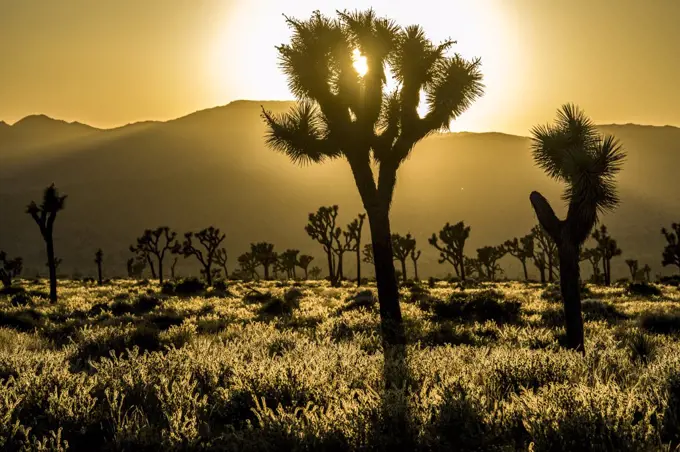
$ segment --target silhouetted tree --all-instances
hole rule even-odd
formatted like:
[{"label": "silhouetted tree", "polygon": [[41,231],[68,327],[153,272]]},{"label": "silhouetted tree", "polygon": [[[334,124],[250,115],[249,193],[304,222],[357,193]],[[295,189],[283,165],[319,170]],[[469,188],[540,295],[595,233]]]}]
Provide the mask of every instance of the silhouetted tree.
[{"label": "silhouetted tree", "polygon": [[611,261],[613,258],[622,255],[622,250],[618,246],[617,242],[609,236],[606,225],[602,225],[601,227],[593,232],[592,237],[597,243],[597,248],[602,257],[604,282],[607,286],[611,285]]},{"label": "silhouetted tree", "polygon": [[[290,113],[277,116],[263,110],[263,116],[269,128],[267,142],[273,148],[286,154],[295,162],[316,162],[343,157],[348,161],[369,220],[375,264],[384,345],[405,343],[397,282],[394,269],[389,213],[399,166],[408,158],[416,143],[431,133],[448,128],[451,121],[468,108],[483,92],[479,60],[468,61],[457,55],[450,57],[445,54],[455,42],[449,41],[436,45],[426,38],[421,28],[416,26],[402,28],[370,11],[338,14],[340,19],[334,21],[315,12],[309,20],[286,19],[293,32],[291,43],[277,47],[282,67],[287,76],[293,93],[300,101]],[[368,72],[360,75],[353,65],[352,56],[356,48],[366,57]],[[386,71],[389,67],[400,87],[391,93],[386,90]],[[418,110],[422,91],[428,111],[421,117]],[[371,161],[377,164],[378,178],[374,177]]]},{"label": "silhouetted tree", "polygon": [[322,269],[320,267],[316,266],[309,270],[309,275],[310,275],[312,279],[319,279],[322,273]]},{"label": "silhouetted tree", "polygon": [[224,274],[224,279],[229,279],[229,274],[227,265],[228,255],[227,251],[225,247],[220,247],[222,248],[217,249],[215,255],[215,262],[219,265],[222,270]]},{"label": "silhouetted tree", "polygon": [[580,276],[579,261],[580,249],[597,221],[598,213],[613,209],[619,202],[615,187],[614,177],[619,170],[625,154],[613,136],[601,137],[592,122],[575,105],[567,104],[559,110],[556,124],[533,127],[532,132],[532,144],[534,160],[551,177],[568,185],[563,198],[569,203],[566,220],[558,219],[548,201],[538,192],[531,192],[530,199],[540,223],[556,244],[558,248],[560,267],[560,284],[564,305],[567,342],[568,347],[585,353],[580,294]]},{"label": "silhouetted tree", "polygon": [[534,263],[541,273],[541,282],[545,284],[545,269],[548,273],[548,281],[553,283],[555,270],[559,269],[557,246],[555,242],[540,224],[533,227],[531,233],[536,240],[537,246],[534,247]]},{"label": "silhouetted tree", "polygon": [[[259,279],[259,275],[257,271],[257,267],[261,264],[256,257],[252,252],[246,252],[238,257],[237,261],[240,267],[242,275],[244,275],[248,278],[253,279]],[[253,246],[251,243],[251,250]]]},{"label": "silhouetted tree", "polygon": [[529,234],[519,239],[515,238],[504,243],[504,247],[508,254],[516,258],[521,262],[523,269],[525,280],[528,280],[527,259],[533,258],[534,252],[534,234]]},{"label": "silhouetted tree", "polygon": [[366,264],[374,265],[373,249],[373,245],[370,243],[364,245],[362,252],[363,257],[362,258],[363,262],[368,263]]},{"label": "silhouetted tree", "polygon": [[251,243],[251,253],[260,265],[262,265],[264,270],[264,279],[269,281],[270,277],[269,269],[278,261],[278,254],[273,250],[275,245],[265,242]]},{"label": "silhouetted tree", "polygon": [[[211,226],[196,233],[190,232],[185,233],[185,238],[181,247],[181,251],[185,258],[194,255],[203,268],[201,272],[206,279],[208,286],[212,286],[213,277],[215,276],[212,266],[217,262],[217,254],[221,244],[227,236],[217,228]],[[199,242],[195,244],[193,241],[194,238]]]},{"label": "silhouetted tree", "polygon": [[439,233],[439,238],[442,242],[441,246],[438,244],[437,235],[433,234],[427,242],[441,252],[440,253],[439,263],[449,262],[453,265],[457,276],[464,282],[466,278],[464,248],[465,243],[469,236],[471,228],[467,226],[461,221],[454,225],[446,224]]},{"label": "silhouetted tree", "polygon": [[589,248],[581,251],[580,261],[588,260],[592,266],[593,278],[593,283],[598,284],[601,282],[601,274],[599,264],[602,258],[602,254],[598,248]]},{"label": "silhouetted tree", "polygon": [[646,281],[649,282],[651,281],[651,267],[647,264],[645,264],[641,271],[643,272]]},{"label": "silhouetted tree", "polygon": [[301,251],[294,249],[289,249],[281,254],[280,259],[281,264],[283,269],[286,273],[289,279],[295,279],[297,278],[295,269],[298,263],[298,256]]},{"label": "silhouetted tree", "polygon": [[305,274],[305,280],[309,280],[308,268],[311,263],[314,259],[314,257],[309,255],[301,255],[298,260],[297,264],[296,265],[303,269],[303,270]]},{"label": "silhouetted tree", "polygon": [[667,244],[663,250],[662,261],[662,266],[675,265],[680,269],[680,224],[676,223],[672,223],[670,231],[665,228],[662,228],[661,232],[664,236],[667,242]]},{"label": "silhouetted tree", "polygon": [[44,189],[43,200],[39,207],[33,200],[27,207],[26,212],[31,216],[38,226],[46,245],[47,257],[48,258],[47,265],[49,270],[50,284],[50,299],[52,303],[56,303],[57,299],[57,263],[54,252],[53,231],[54,224],[58,212],[64,209],[66,196],[60,196],[54,184]]},{"label": "silhouetted tree", "polygon": [[631,274],[631,278],[632,282],[637,280],[638,272],[638,261],[633,259],[629,259],[625,260],[625,262],[628,267]]},{"label": "silhouetted tree", "polygon": [[329,277],[331,284],[335,284],[335,279],[336,275],[334,261],[334,244],[339,237],[341,232],[336,226],[338,211],[338,206],[335,205],[327,207],[320,207],[316,213],[310,213],[308,217],[308,223],[305,227],[305,230],[309,236],[321,244],[327,256],[329,271]]},{"label": "silhouetted tree", "polygon": [[392,236],[392,248],[394,255],[394,259],[399,261],[401,264],[401,274],[403,278],[403,282],[407,281],[406,261],[409,257],[411,252],[415,249],[416,242],[409,232],[405,236],[395,233]]},{"label": "silhouetted tree", "polygon": [[23,261],[21,257],[17,257],[12,259],[9,259],[4,251],[0,251],[0,280],[4,287],[10,287],[12,284],[12,280],[20,275],[23,269]]},{"label": "silhouetted tree", "polygon": [[351,234],[347,231],[343,231],[339,228],[336,229],[335,242],[334,251],[337,257],[336,275],[332,280],[337,284],[345,279],[344,274],[344,253],[353,249],[352,243],[353,241]]},{"label": "silhouetted tree", "polygon": [[158,275],[159,283],[163,284],[163,262],[167,253],[177,253],[181,246],[175,240],[177,234],[169,229],[166,225],[155,229],[146,229],[141,237],[137,238],[137,242],[136,246],[130,246],[130,251],[145,256],[152,270],[152,275],[154,272],[153,262],[151,259],[152,256],[156,258],[158,263]]},{"label": "silhouetted tree", "polygon": [[366,216],[366,214],[359,214],[357,218],[352,221],[347,227],[349,236],[352,241],[352,245],[350,251],[354,251],[356,254],[357,276],[357,287],[361,286],[361,238],[363,226]]},{"label": "silhouetted tree", "polygon": [[496,274],[498,271],[502,271],[497,263],[497,261],[503,257],[507,252],[505,248],[501,245],[499,246],[487,246],[477,249],[477,260],[481,266],[485,268],[486,277],[492,281],[495,281]]},{"label": "silhouetted tree", "polygon": [[414,269],[414,278],[416,281],[420,281],[418,273],[418,269],[417,262],[421,256],[421,251],[419,250],[416,251],[415,246],[414,247],[411,251],[410,256],[413,263]]},{"label": "silhouetted tree", "polygon": [[464,268],[466,277],[470,277],[476,273],[478,278],[483,279],[487,277],[484,272],[483,265],[475,258],[471,258],[464,255]]},{"label": "silhouetted tree", "polygon": [[172,280],[176,280],[176,266],[178,262],[179,258],[176,256],[174,256],[170,267],[171,277]]},{"label": "silhouetted tree", "polygon": [[97,264],[98,276],[98,285],[103,285],[102,265],[103,261],[103,253],[102,249],[98,249],[95,254],[95,261],[93,261]]},{"label": "silhouetted tree", "polygon": [[138,254],[135,258],[129,258],[127,261],[127,272],[129,278],[137,278],[137,279],[141,278],[143,272],[147,264],[147,259],[143,256]]}]

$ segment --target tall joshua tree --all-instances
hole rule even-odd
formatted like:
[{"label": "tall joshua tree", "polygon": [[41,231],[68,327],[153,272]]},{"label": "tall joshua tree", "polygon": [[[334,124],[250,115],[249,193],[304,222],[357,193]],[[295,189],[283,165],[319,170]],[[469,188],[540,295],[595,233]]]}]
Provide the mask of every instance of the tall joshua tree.
[{"label": "tall joshua tree", "polygon": [[305,275],[305,280],[309,280],[309,274],[308,270],[309,266],[314,259],[314,257],[309,255],[300,255],[300,256],[296,265],[300,267],[304,271]]},{"label": "tall joshua tree", "polygon": [[158,265],[158,275],[159,283],[163,284],[163,264],[165,257],[168,253],[176,253],[180,249],[180,245],[175,240],[177,234],[166,226],[162,226],[155,229],[146,229],[142,235],[138,238],[136,246],[130,246],[130,251],[146,257],[151,266],[152,264],[151,256],[156,257]]},{"label": "tall joshua tree", "polygon": [[335,284],[335,272],[334,247],[335,241],[339,238],[341,231],[336,227],[338,211],[338,205],[324,207],[320,207],[316,213],[310,213],[308,217],[308,223],[305,227],[305,230],[310,237],[321,244],[327,256],[329,271],[329,278],[332,284]]},{"label": "tall joshua tree", "polygon": [[361,286],[361,238],[363,226],[366,216],[366,214],[359,214],[357,218],[352,221],[347,227],[347,231],[352,241],[352,243],[350,251],[354,251],[356,254],[357,278],[357,287]]},{"label": "tall joshua tree", "polygon": [[274,250],[274,245],[266,242],[251,243],[251,253],[255,260],[264,268],[264,280],[270,280],[270,268],[278,261],[278,254]]},{"label": "tall joshua tree", "polygon": [[102,262],[103,264],[103,252],[101,248],[96,251],[95,256],[95,260],[93,261],[97,264],[98,284],[99,285],[103,285]]},{"label": "tall joshua tree", "polygon": [[[217,255],[221,244],[227,236],[217,228],[211,226],[196,233],[190,232],[185,233],[185,238],[181,247],[181,251],[185,258],[193,256],[197,259],[203,268],[201,272],[204,276],[208,285],[211,286],[214,274],[212,266],[217,263]],[[194,237],[199,243],[193,242]]]},{"label": "tall joshua tree", "polygon": [[336,231],[334,251],[338,258],[336,269],[336,274],[334,278],[336,284],[344,280],[344,253],[353,250],[353,240],[351,234],[338,228]]},{"label": "tall joshua tree", "polygon": [[449,262],[453,265],[457,276],[464,282],[466,277],[464,249],[465,243],[469,237],[471,228],[467,226],[462,221],[451,226],[448,222],[438,234],[439,238],[442,242],[440,246],[435,233],[428,239],[428,243],[437,249],[440,253],[439,263]]},{"label": "tall joshua tree", "polygon": [[665,238],[667,243],[663,251],[662,262],[662,266],[675,265],[680,269],[680,224],[674,222],[671,226],[671,231],[664,228],[661,231]]},{"label": "tall joshua tree", "polygon": [[622,251],[618,246],[617,241],[610,236],[606,226],[602,225],[601,227],[593,232],[592,237],[597,243],[597,248],[602,258],[604,281],[605,285],[611,285],[611,261],[613,258],[621,255]]},{"label": "tall joshua tree", "polygon": [[406,261],[416,246],[416,241],[408,232],[404,237],[396,233],[392,235],[392,246],[394,257],[394,259],[399,261],[401,265],[401,271],[403,282],[407,281]]},{"label": "tall joshua tree", "polygon": [[54,223],[58,212],[64,208],[65,204],[66,195],[60,196],[54,184],[52,184],[44,190],[42,203],[39,207],[35,202],[31,202],[27,207],[26,212],[31,216],[38,226],[46,245],[50,282],[50,299],[52,303],[56,303],[57,299],[57,262],[54,251],[53,234]]},{"label": "tall joshua tree", "polygon": [[294,249],[288,249],[282,253],[280,257],[280,261],[283,269],[286,273],[288,279],[295,279],[297,278],[295,270],[297,266],[298,262],[298,256],[301,251]]},{"label": "tall joshua tree", "polygon": [[[373,9],[362,12],[338,12],[338,20],[333,20],[316,12],[307,20],[286,19],[293,32],[291,42],[277,47],[282,68],[287,76],[291,90],[300,101],[289,113],[276,116],[264,110],[263,115],[268,127],[267,141],[271,147],[288,155],[293,162],[302,163],[344,158],[348,161],[369,220],[374,253],[383,340],[386,345],[405,343],[397,284],[392,256],[389,214],[399,166],[408,158],[416,143],[431,133],[448,128],[451,121],[467,109],[482,93],[480,60],[464,60],[460,55],[447,56],[455,41],[432,44],[420,26],[401,27],[390,20],[377,17]],[[389,67],[397,83],[397,89],[391,93],[386,90],[386,72]],[[427,111],[422,117],[418,111],[422,92],[425,96]],[[377,168],[377,178],[373,175],[372,161]]]},{"label": "tall joshua tree", "polygon": [[625,260],[625,262],[628,267],[631,274],[631,280],[635,282],[638,276],[638,267],[639,265],[637,260],[633,259],[629,259]]},{"label": "tall joshua tree", "polygon": [[219,265],[222,270],[224,274],[224,278],[228,280],[229,278],[229,274],[227,265],[228,255],[227,251],[225,247],[220,247],[222,248],[217,249],[215,255],[215,262]]},{"label": "tall joshua tree", "polygon": [[23,267],[23,261],[21,257],[17,257],[12,259],[9,259],[4,251],[0,251],[0,283],[2,281],[3,287],[7,288],[11,286],[12,280],[21,274]]},{"label": "tall joshua tree", "polygon": [[421,251],[419,250],[416,251],[415,245],[414,247],[411,251],[410,256],[413,263],[414,269],[414,278],[416,281],[420,281],[418,271],[418,267],[417,262],[421,256]]},{"label": "tall joshua tree", "polygon": [[504,243],[504,246],[507,251],[507,253],[516,258],[521,262],[523,269],[525,280],[528,280],[527,260],[533,257],[534,253],[534,234],[529,234],[521,238],[515,238]]},{"label": "tall joshua tree", "polygon": [[253,279],[259,279],[259,275],[257,272],[257,268],[260,264],[256,257],[254,256],[252,252],[246,252],[238,257],[237,261],[241,269],[241,273],[248,278]]},{"label": "tall joshua tree", "polygon": [[619,204],[614,177],[619,171],[625,155],[618,141],[612,136],[601,137],[591,120],[573,104],[566,104],[559,110],[556,123],[533,127],[532,132],[532,146],[534,161],[551,177],[567,185],[563,198],[568,204],[567,217],[563,220],[558,219],[548,201],[537,191],[531,193],[530,200],[540,223],[557,245],[560,265],[560,285],[564,305],[567,347],[585,353],[580,293],[579,254],[582,245],[588,237],[597,221],[599,214],[615,208]]},{"label": "tall joshua tree", "polygon": [[477,260],[481,266],[483,266],[486,270],[486,277],[494,282],[496,274],[500,269],[497,261],[503,257],[507,252],[504,246],[500,245],[501,246],[487,246],[477,249]]}]

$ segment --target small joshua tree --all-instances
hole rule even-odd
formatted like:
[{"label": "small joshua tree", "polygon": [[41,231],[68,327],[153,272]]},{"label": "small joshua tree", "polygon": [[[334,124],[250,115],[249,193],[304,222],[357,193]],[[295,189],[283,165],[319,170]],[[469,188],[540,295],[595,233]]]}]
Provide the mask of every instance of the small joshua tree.
[{"label": "small joshua tree", "polygon": [[309,274],[311,277],[311,278],[316,280],[320,277],[322,273],[322,269],[316,265],[309,270]]},{"label": "small joshua tree", "polygon": [[645,264],[641,271],[645,278],[646,282],[651,282],[651,267],[647,264]]},{"label": "small joshua tree", "polygon": [[141,278],[143,272],[147,264],[147,259],[141,255],[138,254],[135,258],[129,258],[127,261],[127,273],[129,278],[134,278],[138,279]]},{"label": "small joshua tree", "polygon": [[297,263],[295,264],[299,267],[301,267],[305,274],[304,278],[307,280],[309,279],[309,275],[308,268],[311,263],[314,259],[314,257],[309,255],[300,255],[300,256]]},{"label": "small joshua tree", "polygon": [[101,248],[96,251],[95,256],[95,261],[94,261],[97,265],[98,285],[103,285],[102,262],[103,264],[103,252]]},{"label": "small joshua tree", "polygon": [[418,271],[418,267],[417,262],[421,256],[421,251],[419,250],[416,251],[415,246],[411,251],[410,256],[413,263],[414,269],[414,278],[416,281],[420,281]]},{"label": "small joshua tree", "polygon": [[625,260],[625,262],[628,267],[631,274],[631,280],[635,282],[638,276],[638,261],[633,259],[629,259]]},{"label": "small joshua tree", "polygon": [[338,260],[337,259],[336,273],[334,278],[332,278],[336,285],[345,279],[344,274],[344,253],[352,250],[353,248],[352,244],[353,240],[351,234],[346,231],[341,231],[341,229],[337,227],[335,238],[334,252],[337,256]]},{"label": "small joshua tree", "polygon": [[163,263],[166,255],[170,253],[175,253],[179,252],[180,246],[175,240],[177,234],[169,229],[166,225],[155,229],[146,229],[143,234],[137,240],[137,244],[130,247],[130,251],[142,256],[145,256],[150,265],[153,275],[154,271],[152,256],[157,259],[158,267],[158,275],[159,283],[163,284]]},{"label": "small joshua tree", "polygon": [[534,234],[529,234],[519,239],[517,238],[504,242],[504,246],[507,251],[507,253],[516,258],[521,262],[523,269],[525,280],[528,280],[527,260],[534,257]]},{"label": "small joshua tree", "polygon": [[[180,249],[185,258],[193,256],[197,259],[203,268],[201,272],[206,279],[208,286],[212,286],[213,278],[215,274],[212,267],[216,262],[216,258],[218,250],[226,235],[217,228],[211,226],[196,233],[188,232],[185,234],[185,238]],[[193,242],[194,237],[199,243]]]},{"label": "small joshua tree", "polygon": [[363,262],[372,265],[374,265],[373,249],[373,245],[370,243],[364,245],[362,252],[362,258]]},{"label": "small joshua tree", "polygon": [[222,248],[217,249],[215,255],[215,262],[219,265],[222,270],[224,274],[224,278],[228,280],[229,278],[229,274],[227,264],[228,259],[228,255],[227,251],[225,247],[220,247]]},{"label": "small joshua tree", "polygon": [[288,249],[282,253],[280,257],[280,262],[282,266],[282,270],[285,271],[288,279],[297,279],[295,268],[296,269],[298,262],[298,256],[301,251],[294,249]]},{"label": "small joshua tree", "polygon": [[54,251],[53,232],[54,223],[58,212],[64,209],[66,196],[60,196],[54,184],[44,190],[43,201],[39,207],[34,201],[28,205],[26,211],[33,219],[39,228],[46,245],[50,282],[50,299],[52,303],[57,303],[57,263]]},{"label": "small joshua tree", "polygon": [[599,264],[602,258],[602,254],[598,248],[589,248],[581,251],[581,255],[580,260],[585,262],[585,260],[589,261],[592,267],[593,277],[592,276],[593,283],[598,284],[601,282],[601,274]]},{"label": "small joshua tree", "polygon": [[676,223],[672,223],[670,231],[664,228],[661,231],[665,238],[667,243],[663,251],[662,262],[662,266],[675,265],[680,269],[680,224]]},{"label": "small joshua tree", "polygon": [[575,106],[570,104],[563,106],[554,125],[537,126],[532,129],[532,146],[534,161],[551,177],[567,185],[563,198],[569,204],[566,220],[558,219],[548,201],[538,192],[531,192],[530,200],[541,225],[557,245],[560,265],[560,285],[564,305],[567,347],[585,353],[582,315],[581,311],[579,257],[581,247],[590,234],[598,219],[598,214],[616,207],[619,202],[615,187],[614,179],[625,156],[621,147],[613,136],[602,137],[587,116]]},{"label": "small joshua tree", "polygon": [[278,254],[274,250],[274,245],[266,242],[251,243],[251,254],[264,269],[264,280],[270,280],[270,268],[276,264],[278,260]]},{"label": "small joshua tree", "polygon": [[597,243],[597,248],[602,257],[603,271],[604,281],[605,285],[611,285],[611,261],[613,258],[621,255],[622,251],[618,246],[616,240],[611,238],[605,225],[602,225],[601,227],[593,232],[592,237]]},{"label": "small joshua tree", "polygon": [[241,270],[241,274],[250,279],[259,279],[259,275],[257,271],[257,267],[261,264],[258,260],[253,254],[252,252],[246,252],[238,257],[237,260]]},{"label": "small joshua tree", "polygon": [[352,221],[347,227],[347,232],[352,241],[352,243],[350,251],[354,251],[356,254],[357,278],[357,287],[361,286],[361,239],[364,222],[366,218],[366,214],[359,214],[357,218]]},{"label": "small joshua tree", "polygon": [[305,230],[310,237],[321,244],[327,256],[329,271],[329,278],[332,284],[335,284],[336,271],[335,267],[334,250],[334,246],[341,233],[340,228],[336,227],[338,211],[338,206],[335,205],[327,207],[320,207],[316,213],[310,213],[308,217],[308,223],[305,227]]},{"label": "small joshua tree", "polygon": [[502,271],[497,263],[497,261],[503,257],[507,252],[503,245],[498,246],[487,246],[477,249],[477,262],[486,269],[486,276],[490,281],[495,281],[496,273]]},{"label": "small joshua tree", "polygon": [[540,224],[533,227],[531,233],[535,239],[537,244],[534,248],[534,262],[541,273],[541,282],[545,284],[545,273],[546,269],[548,273],[548,281],[553,283],[555,270],[559,269],[557,246],[555,242]]},{"label": "small joshua tree", "polygon": [[176,272],[176,267],[179,260],[180,259],[176,256],[174,256],[171,264],[170,269],[171,278],[173,281],[177,279]]},{"label": "small joshua tree", "polygon": [[398,260],[401,264],[401,275],[403,279],[403,283],[407,281],[406,261],[416,246],[416,241],[408,232],[405,237],[395,233],[396,234],[392,234],[392,248],[395,260]]},{"label": "small joshua tree", "polygon": [[471,258],[464,255],[464,261],[465,273],[466,277],[472,277],[472,275],[476,273],[478,278],[482,279],[486,277],[483,266],[479,260],[475,258]]},{"label": "small joshua tree", "polygon": [[4,251],[0,251],[0,280],[5,288],[9,288],[12,284],[12,280],[20,275],[22,271],[23,267],[23,261],[21,257],[17,257],[12,259],[9,259]]},{"label": "small joshua tree", "polygon": [[467,226],[462,221],[452,225],[447,222],[438,235],[443,245],[439,245],[437,235],[433,234],[428,240],[428,243],[437,249],[440,253],[439,263],[449,262],[453,265],[456,275],[464,282],[466,278],[464,248],[466,240],[469,238],[471,228]]}]

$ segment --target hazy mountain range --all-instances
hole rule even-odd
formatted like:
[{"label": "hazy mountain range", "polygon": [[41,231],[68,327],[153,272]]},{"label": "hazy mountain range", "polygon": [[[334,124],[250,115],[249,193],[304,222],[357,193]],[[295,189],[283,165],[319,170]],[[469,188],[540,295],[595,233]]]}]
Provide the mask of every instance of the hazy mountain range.
[{"label": "hazy mountain range", "polygon": [[[124,275],[128,247],[145,228],[167,225],[182,233],[213,225],[226,231],[231,267],[252,241],[271,241],[279,251],[295,247],[318,258],[314,263],[323,267],[322,250],[304,231],[307,215],[322,205],[338,204],[343,226],[363,209],[347,164],[342,160],[300,168],[264,146],[260,106],[282,112],[291,105],[287,102],[237,101],[225,106],[204,110],[167,122],[143,122],[107,130],[52,119],[43,115],[28,116],[11,126],[0,121],[0,249],[24,257],[27,276],[46,271],[44,247],[36,225],[24,211],[30,200],[39,201],[43,188],[53,182],[68,196],[66,209],[59,214],[55,228],[56,255],[64,259],[60,272],[92,274],[95,249],[102,247],[105,253],[105,271],[110,275]],[[448,274],[453,268],[437,263],[437,255],[426,239],[445,223],[463,220],[473,227],[467,250],[471,256],[479,246],[498,244],[509,238],[526,234],[536,221],[527,196],[536,188],[558,205],[561,189],[532,164],[529,138],[498,133],[450,133],[433,136],[421,142],[399,172],[392,213],[393,232],[413,232],[423,253],[419,269],[423,276]],[[625,253],[615,261],[615,277],[627,276],[624,258],[634,258],[653,267],[653,273],[662,273],[661,254],[664,242],[660,229],[680,220],[680,198],[678,176],[680,157],[680,128],[627,125],[600,125],[601,131],[618,136],[629,155],[619,179],[622,206],[602,219]],[[519,274],[519,263],[507,256],[502,264],[512,278]],[[353,274],[353,258],[346,258],[347,273]],[[189,273],[188,262],[181,270]],[[367,226],[363,235],[370,240]]]}]

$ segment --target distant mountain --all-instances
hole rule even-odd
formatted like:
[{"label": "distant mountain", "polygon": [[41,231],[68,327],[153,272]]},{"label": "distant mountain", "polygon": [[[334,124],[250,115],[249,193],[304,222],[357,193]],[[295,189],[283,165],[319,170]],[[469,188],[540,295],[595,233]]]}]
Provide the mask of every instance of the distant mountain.
[{"label": "distant mountain", "polygon": [[[231,267],[250,242],[267,240],[276,244],[277,249],[298,248],[317,257],[315,264],[323,266],[321,248],[304,233],[307,214],[322,205],[340,204],[340,220],[344,225],[363,209],[348,166],[343,160],[300,168],[264,146],[260,104],[278,113],[286,110],[291,103],[239,101],[165,122],[145,122],[104,130],[34,115],[11,126],[0,126],[0,248],[25,257],[28,272],[44,271],[44,250],[36,227],[24,212],[27,202],[40,197],[43,188],[53,182],[70,198],[56,225],[56,253],[63,258],[62,271],[92,273],[93,252],[101,246],[105,252],[105,266],[109,274],[124,274],[128,247],[144,228],[168,225],[181,232],[214,225],[226,231]],[[413,232],[423,253],[420,263],[422,275],[450,273],[452,268],[437,263],[437,256],[426,240],[445,223],[463,220],[473,227],[467,253],[473,255],[476,248],[527,233],[536,221],[527,196],[536,188],[558,205],[561,189],[532,164],[528,138],[498,133],[451,133],[432,136],[420,143],[399,172],[392,213],[393,232]],[[636,258],[661,273],[662,227],[680,219],[680,200],[676,173],[680,159],[680,128],[630,125],[603,125],[601,131],[615,134],[628,150],[628,159],[619,178],[623,203],[617,211],[602,218],[625,251],[615,268],[618,277],[627,275],[624,258]],[[518,276],[519,264],[510,257],[502,263],[510,276]],[[353,258],[344,264],[353,269]]]}]

